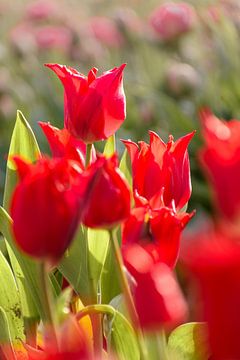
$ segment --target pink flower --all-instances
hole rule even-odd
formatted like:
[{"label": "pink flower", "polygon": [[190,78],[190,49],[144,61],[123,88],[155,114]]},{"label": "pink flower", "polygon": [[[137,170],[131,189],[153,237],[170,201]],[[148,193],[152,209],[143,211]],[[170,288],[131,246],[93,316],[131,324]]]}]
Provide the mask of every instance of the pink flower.
[{"label": "pink flower", "polygon": [[166,2],[154,11],[150,19],[151,24],[153,28],[156,32],[161,40],[168,41],[173,40],[177,38],[181,35],[191,30],[195,22],[196,16],[194,8],[188,4],[183,2],[177,3],[170,2]]},{"label": "pink flower", "polygon": [[113,21],[108,18],[102,17],[94,17],[90,19],[89,24],[91,30],[95,38],[101,42],[102,43],[110,47],[120,47],[123,43],[123,38],[116,25]]}]

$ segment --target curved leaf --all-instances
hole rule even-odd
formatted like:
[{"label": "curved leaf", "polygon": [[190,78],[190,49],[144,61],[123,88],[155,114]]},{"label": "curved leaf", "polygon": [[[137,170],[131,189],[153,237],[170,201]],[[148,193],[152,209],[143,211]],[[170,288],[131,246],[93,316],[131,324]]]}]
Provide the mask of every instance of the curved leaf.
[{"label": "curved leaf", "polygon": [[0,276],[1,280],[0,285],[0,307],[3,308],[8,320],[10,334],[12,341],[23,340],[25,339],[24,332],[24,326],[22,314],[21,309],[21,305],[20,298],[16,283],[13,274],[9,265],[7,261],[0,252]]},{"label": "curved leaf", "polygon": [[103,153],[106,157],[111,157],[114,153],[116,149],[115,135],[114,134],[108,138],[105,144],[104,150]]},{"label": "curved leaf", "polygon": [[204,323],[191,322],[193,323],[187,323],[180,326],[175,329],[170,335],[168,341],[168,349],[174,353],[181,360],[203,360],[208,359],[210,355],[208,350],[207,341],[207,325]]},{"label": "curved leaf", "polygon": [[116,310],[111,306],[107,305],[91,305],[86,307],[81,311],[77,315],[80,320],[84,316],[92,314],[106,314],[105,328],[105,332],[107,339],[108,347],[108,351],[116,354],[119,360],[140,360],[140,353],[137,338],[135,333],[130,323],[121,313]]}]

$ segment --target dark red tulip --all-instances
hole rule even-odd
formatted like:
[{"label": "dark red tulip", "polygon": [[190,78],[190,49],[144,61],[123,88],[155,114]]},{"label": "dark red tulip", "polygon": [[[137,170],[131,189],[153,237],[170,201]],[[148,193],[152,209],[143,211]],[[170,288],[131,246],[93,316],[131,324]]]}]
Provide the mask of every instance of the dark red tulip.
[{"label": "dark red tulip", "polygon": [[240,121],[236,120],[232,120],[228,122],[219,119],[207,109],[203,109],[200,113],[200,117],[202,122],[202,132],[205,143],[205,145],[200,154],[200,158],[204,169],[205,169],[211,184],[217,208],[224,217],[230,220],[238,219],[240,215],[240,189],[239,185],[240,181],[240,144],[239,140],[240,134]]},{"label": "dark red tulip", "polygon": [[123,141],[126,146],[131,158],[133,178],[133,187],[140,197],[146,199],[154,209],[162,206],[162,196],[165,206],[174,207],[179,210],[185,206],[190,198],[191,192],[190,165],[187,149],[188,145],[195,132],[190,133],[174,142],[171,135],[167,144],[155,133],[150,130],[150,143],[149,145],[143,141],[139,142],[139,146],[135,143],[129,140]]},{"label": "dark red tulip", "polygon": [[61,81],[64,87],[64,121],[65,127],[69,130],[72,135],[86,143],[92,143],[96,141],[103,140],[114,134],[122,124],[126,116],[126,105],[122,79],[123,75],[124,64],[117,68],[104,72],[101,76],[97,77],[97,68],[92,68],[87,77],[72,68],[57,64],[47,64],[45,65],[54,71]]},{"label": "dark red tulip", "polygon": [[81,217],[83,224],[92,228],[106,228],[113,227],[127,218],[130,212],[130,190],[126,180],[118,168],[118,164],[116,155],[114,155],[110,158],[100,157],[91,165],[90,165],[82,175],[80,190],[80,195],[83,210]]},{"label": "dark red tulip", "polygon": [[16,243],[22,250],[29,255],[42,260],[47,260],[54,262],[59,260],[69,245],[72,239],[78,223],[79,215],[79,201],[77,193],[75,189],[78,186],[81,170],[79,163],[64,159],[55,159],[51,160],[43,158],[39,160],[36,164],[29,164],[19,158],[14,158],[20,179],[13,195],[11,207],[11,214],[13,221],[13,230]]}]

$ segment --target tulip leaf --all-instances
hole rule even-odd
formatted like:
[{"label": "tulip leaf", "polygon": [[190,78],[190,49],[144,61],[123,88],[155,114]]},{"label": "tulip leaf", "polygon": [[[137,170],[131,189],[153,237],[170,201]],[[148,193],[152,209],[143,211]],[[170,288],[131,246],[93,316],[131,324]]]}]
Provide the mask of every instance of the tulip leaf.
[{"label": "tulip leaf", "polygon": [[178,356],[178,359],[183,360],[204,360],[210,357],[209,351],[207,345],[207,325],[204,323],[191,322],[193,323],[187,323],[180,326],[175,329],[170,335],[168,341],[168,348],[170,352],[174,355]]},{"label": "tulip leaf", "polygon": [[140,353],[137,338],[135,333],[130,323],[121,313],[116,310],[111,306],[107,305],[91,305],[86,307],[78,313],[78,317],[81,318],[84,316],[92,314],[106,314],[106,318],[104,320],[105,333],[107,340],[107,344],[108,352],[112,352],[116,354],[119,360],[140,360]]},{"label": "tulip leaf", "polygon": [[103,269],[107,254],[109,242],[109,233],[107,230],[103,230],[87,229],[88,243],[88,247],[89,251],[88,256],[89,256],[88,263],[88,268],[90,281],[92,285],[93,295],[97,294],[97,290],[100,279]]},{"label": "tulip leaf", "polygon": [[0,285],[0,306],[4,311],[6,315],[9,326],[9,330],[12,342],[15,342],[19,340],[25,340],[24,331],[24,324],[21,309],[21,304],[20,297],[15,280],[14,276],[10,267],[7,261],[1,252],[0,254],[0,276],[1,280]]},{"label": "tulip leaf", "polygon": [[140,359],[140,354],[136,336],[132,327],[126,318],[120,313],[116,311],[113,319],[109,320],[109,325],[110,331],[108,336],[107,336],[110,347],[117,355],[118,359],[123,360],[136,360]]},{"label": "tulip leaf", "polygon": [[[7,164],[6,178],[4,194],[4,207],[7,211],[9,209],[11,197],[18,180],[16,170],[12,161],[11,157],[15,155],[21,156],[27,160],[34,162],[40,155],[40,151],[37,142],[30,126],[20,111],[18,111],[10,145]],[[0,215],[4,217],[5,230],[7,243],[7,248],[18,286],[20,292],[22,305],[22,310],[25,317],[37,318],[38,312],[36,308],[37,301],[33,296],[32,288],[26,278],[26,271],[31,277],[31,282],[36,289],[38,288],[37,281],[34,277],[37,265],[33,262],[23,257],[16,247],[12,239],[11,232],[9,229],[9,225],[11,221],[2,210]]]},{"label": "tulip leaf", "polygon": [[4,195],[4,207],[8,212],[11,196],[12,198],[12,193],[17,183],[17,176],[15,167],[11,159],[13,155],[21,156],[25,159],[33,163],[40,155],[40,151],[36,139],[32,130],[26,119],[19,110],[17,113],[16,121],[11,140],[8,156],[6,176]]},{"label": "tulip leaf", "polygon": [[131,167],[131,163],[129,155],[127,149],[125,149],[121,159],[119,167],[121,171],[124,175],[127,180],[130,187],[132,187],[132,178]]},{"label": "tulip leaf", "polygon": [[72,243],[69,249],[67,250],[58,266],[59,270],[66,279],[73,287],[76,292],[81,295],[82,300],[87,302],[89,298],[90,294],[89,280],[88,271],[88,245],[84,230],[81,224],[76,232],[76,233]]},{"label": "tulip leaf", "polygon": [[101,287],[102,299],[102,303],[108,303],[115,297],[121,293],[121,291],[118,274],[116,270],[116,264],[111,242],[109,242],[106,258],[103,268],[101,278]]},{"label": "tulip leaf", "polygon": [[10,359],[15,360],[16,358],[13,347],[12,340],[9,327],[8,318],[4,310],[0,305],[0,342],[2,351],[6,358],[6,359]]},{"label": "tulip leaf", "polygon": [[114,134],[108,138],[105,144],[104,150],[103,153],[106,157],[110,157],[115,153],[116,149],[115,135]]}]

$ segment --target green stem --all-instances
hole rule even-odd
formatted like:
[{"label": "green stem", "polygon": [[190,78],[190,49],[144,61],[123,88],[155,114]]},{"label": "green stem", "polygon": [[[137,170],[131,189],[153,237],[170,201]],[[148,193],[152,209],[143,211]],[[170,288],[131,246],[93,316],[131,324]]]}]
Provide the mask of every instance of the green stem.
[{"label": "green stem", "polygon": [[164,330],[159,331],[161,332],[156,333],[156,337],[158,353],[159,359],[164,360],[169,360],[168,352],[167,348],[167,344],[166,335],[164,331]]},{"label": "green stem", "polygon": [[88,315],[95,314],[108,314],[114,316],[115,314],[115,309],[109,305],[89,305],[85,307],[80,311],[79,311],[76,317],[78,321],[84,317]]},{"label": "green stem", "polygon": [[92,143],[89,144],[87,144],[86,147],[86,152],[85,167],[87,168],[91,161],[92,144]]},{"label": "green stem", "polygon": [[38,320],[34,318],[27,318],[25,319],[24,320],[24,325],[26,336],[26,343],[35,348],[37,347],[37,334]]},{"label": "green stem", "polygon": [[109,231],[110,235],[110,241],[111,241],[118,270],[120,281],[126,304],[130,317],[133,327],[134,329],[135,327],[139,328],[139,321],[130,289],[128,283],[124,269],[124,265],[116,233],[116,231],[112,230]]},{"label": "green stem", "polygon": [[59,348],[58,344],[56,320],[54,316],[53,305],[51,294],[49,286],[49,280],[47,268],[47,264],[43,261],[40,265],[40,279],[43,295],[43,296],[45,315],[43,319],[44,324],[50,333],[53,344],[56,348],[57,349]]},{"label": "green stem", "polygon": [[[90,314],[92,324],[94,343],[94,347],[95,357],[101,360],[101,356],[103,347],[103,341],[102,336],[103,338],[102,331],[102,317],[100,312],[96,312],[92,311]],[[91,301],[93,304],[97,304],[98,302],[98,297],[97,292],[95,288],[93,279],[90,279],[91,287]],[[94,305],[90,305],[90,310],[92,306],[94,307]]]},{"label": "green stem", "polygon": [[125,301],[130,317],[132,326],[136,331],[141,354],[141,360],[148,359],[147,351],[142,331],[139,323],[139,319],[136,311],[133,299],[127,279],[124,269],[124,265],[119,244],[117,237],[116,229],[114,230],[110,230],[110,241],[111,241],[117,266],[123,293]]}]

